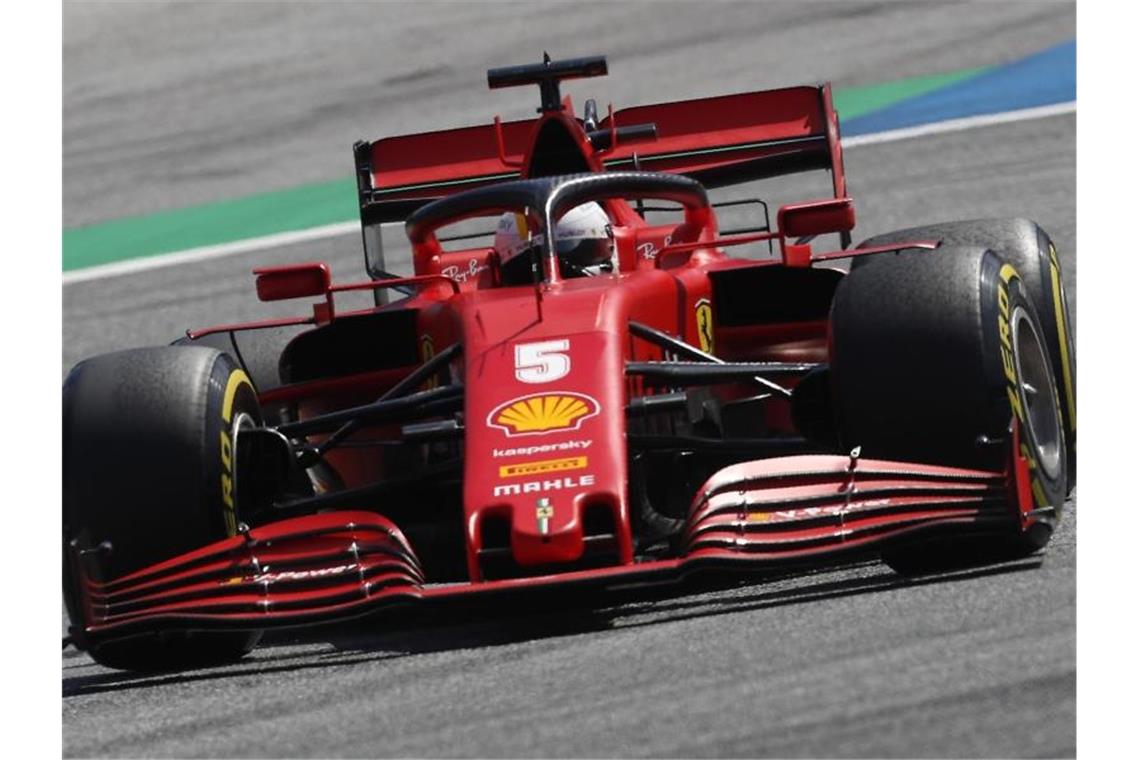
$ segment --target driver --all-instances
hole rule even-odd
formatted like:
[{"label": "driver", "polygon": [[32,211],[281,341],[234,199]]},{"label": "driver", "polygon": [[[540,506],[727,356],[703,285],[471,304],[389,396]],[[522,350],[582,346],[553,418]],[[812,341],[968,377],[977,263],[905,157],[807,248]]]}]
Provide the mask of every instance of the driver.
[{"label": "driver", "polygon": [[[614,271],[616,258],[612,227],[606,214],[599,204],[591,201],[575,207],[561,217],[555,226],[554,240],[562,274],[566,277],[594,276]],[[494,249],[499,256],[503,284],[510,285],[526,284],[533,281],[530,247],[537,243],[528,233],[526,219],[523,214],[508,212],[500,218],[494,238]]]}]

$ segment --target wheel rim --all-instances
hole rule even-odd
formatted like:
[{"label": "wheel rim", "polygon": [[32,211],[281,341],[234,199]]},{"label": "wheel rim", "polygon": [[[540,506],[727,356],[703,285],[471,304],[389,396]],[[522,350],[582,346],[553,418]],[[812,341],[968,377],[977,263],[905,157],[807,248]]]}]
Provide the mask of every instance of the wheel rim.
[{"label": "wheel rim", "polygon": [[1013,345],[1018,381],[1018,391],[1025,414],[1024,422],[1028,429],[1031,444],[1035,447],[1039,465],[1052,481],[1060,475],[1061,461],[1061,425],[1054,386],[1048,362],[1037,330],[1028,313],[1023,308],[1016,308],[1011,319],[1014,336]]}]

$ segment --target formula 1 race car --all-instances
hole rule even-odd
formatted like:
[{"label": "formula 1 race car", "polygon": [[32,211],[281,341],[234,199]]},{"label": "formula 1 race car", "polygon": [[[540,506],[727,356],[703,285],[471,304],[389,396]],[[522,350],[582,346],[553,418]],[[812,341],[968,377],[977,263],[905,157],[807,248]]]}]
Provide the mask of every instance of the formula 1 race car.
[{"label": "formula 1 race car", "polygon": [[[100,355],[76,365],[63,385],[63,562],[71,641],[104,665],[128,669],[172,668],[234,659],[251,650],[264,629],[338,621],[391,606],[488,599],[565,587],[611,588],[676,581],[704,568],[762,571],[877,556],[903,574],[1023,557],[1047,543],[1075,481],[1075,359],[1057,253],[1043,229],[1025,219],[954,222],[890,233],[850,246],[856,213],[847,194],[838,121],[829,85],[797,87],[598,112],[592,100],[578,117],[559,80],[606,74],[604,56],[490,70],[490,87],[539,84],[542,104],[535,119],[358,142],[355,152],[367,281],[335,285],[323,262],[254,270],[260,300],[313,299],[305,315],[193,330],[173,345]],[[806,170],[828,170],[832,197],[781,206],[772,225],[763,200],[710,202],[709,190]],[[604,211],[601,258],[578,261],[559,230],[562,219],[590,203]],[[403,277],[387,271],[382,229],[404,223],[415,273]],[[720,219],[742,205],[757,209],[757,223],[724,232]],[[347,291],[372,291],[367,308],[338,312],[336,296]],[[489,220],[498,225],[491,233],[439,234]],[[294,332],[281,349],[260,338],[284,327]],[[836,250],[813,250],[814,238],[837,234]],[[768,248],[770,255],[730,255],[750,247]]]}]

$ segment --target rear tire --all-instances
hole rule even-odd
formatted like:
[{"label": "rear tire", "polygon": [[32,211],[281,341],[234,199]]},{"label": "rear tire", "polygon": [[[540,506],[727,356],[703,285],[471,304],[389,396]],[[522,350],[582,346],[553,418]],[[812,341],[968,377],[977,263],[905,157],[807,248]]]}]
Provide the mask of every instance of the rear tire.
[{"label": "rear tire", "polygon": [[1028,532],[996,537],[967,537],[884,552],[884,560],[901,573],[941,570],[949,566],[1020,557],[1045,546],[1064,505],[1068,461],[1058,394],[1037,315],[1017,270],[990,250],[955,247],[877,258],[852,271],[838,287],[831,314],[831,369],[839,435],[845,447],[862,446],[862,455],[991,470],[1004,470],[1008,456],[1008,425],[1016,417],[1024,455],[1029,459],[1037,508],[1053,507],[1055,518],[1038,519]]},{"label": "rear tire", "polygon": [[[1070,327],[1072,323],[1056,248],[1046,232],[1030,219],[1015,218],[949,222],[897,231],[873,237],[861,243],[859,247],[884,245],[902,241],[932,239],[942,241],[943,246],[988,248],[1015,267],[1023,279],[1024,288],[1037,313],[1060,396],[1067,452],[1067,475],[1066,494],[1072,493],[1076,483],[1076,375],[1075,348]],[[852,259],[852,271],[876,259],[895,255],[879,254]]]},{"label": "rear tire", "polygon": [[96,661],[110,667],[133,670],[170,669],[232,661],[249,652],[260,638],[260,632],[208,632],[152,634],[131,639],[102,641],[85,637],[74,581],[72,542],[80,549],[91,549],[109,541],[110,550],[95,552],[96,561],[86,561],[83,570],[105,582],[236,533],[238,518],[234,496],[233,452],[236,427],[262,423],[256,396],[247,376],[228,355],[206,347],[173,346],[124,351],[95,357],[77,365],[66,379],[63,391],[63,466],[64,592],[74,632]]}]

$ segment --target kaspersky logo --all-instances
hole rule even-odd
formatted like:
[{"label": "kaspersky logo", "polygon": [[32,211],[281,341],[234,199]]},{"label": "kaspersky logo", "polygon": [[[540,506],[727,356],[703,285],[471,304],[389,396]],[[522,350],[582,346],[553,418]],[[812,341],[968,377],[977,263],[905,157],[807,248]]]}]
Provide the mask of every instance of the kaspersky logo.
[{"label": "kaspersky logo", "polygon": [[570,392],[556,392],[534,394],[510,400],[499,405],[488,415],[487,424],[502,430],[509,436],[539,435],[553,432],[578,430],[583,421],[597,415],[600,409],[599,403],[588,395]]}]

